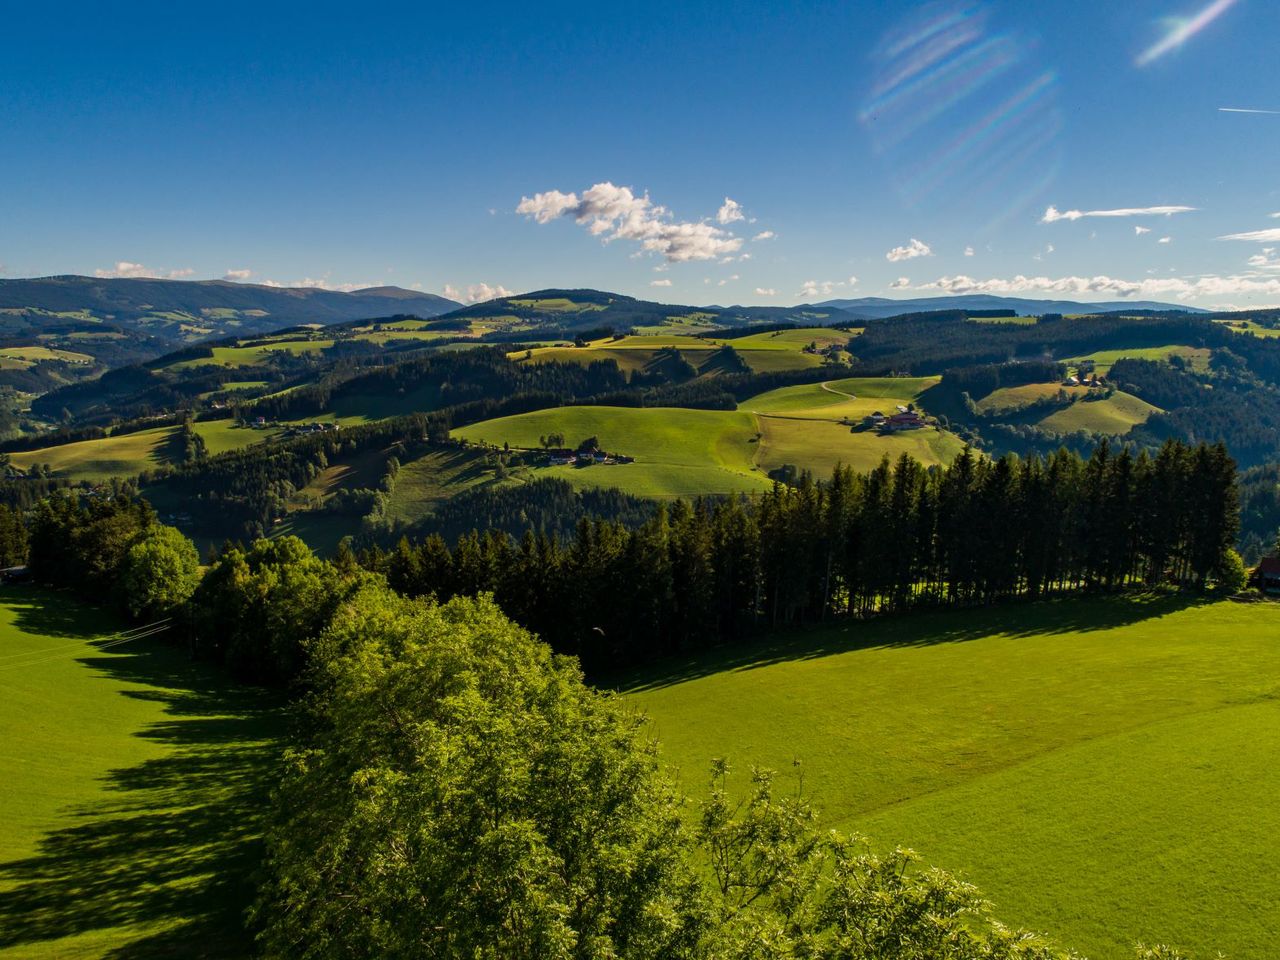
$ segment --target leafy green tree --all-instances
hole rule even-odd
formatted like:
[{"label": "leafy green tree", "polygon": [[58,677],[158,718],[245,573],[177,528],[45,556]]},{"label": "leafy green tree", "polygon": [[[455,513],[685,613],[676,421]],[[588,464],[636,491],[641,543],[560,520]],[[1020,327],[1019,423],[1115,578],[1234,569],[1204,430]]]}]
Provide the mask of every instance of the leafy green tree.
[{"label": "leafy green tree", "polygon": [[315,649],[314,741],[289,755],[276,802],[281,817],[268,835],[267,878],[256,911],[266,957],[324,957],[631,958],[696,956],[704,921],[697,878],[685,860],[680,800],[662,775],[640,718],[584,686],[575,666],[508,621],[490,600],[455,600],[443,606],[398,597],[372,584],[345,603]]},{"label": "leafy green tree", "polygon": [[123,604],[131,616],[140,618],[169,614],[186,602],[194,592],[199,582],[199,556],[194,544],[174,527],[157,524],[148,528],[125,555],[118,587]]}]

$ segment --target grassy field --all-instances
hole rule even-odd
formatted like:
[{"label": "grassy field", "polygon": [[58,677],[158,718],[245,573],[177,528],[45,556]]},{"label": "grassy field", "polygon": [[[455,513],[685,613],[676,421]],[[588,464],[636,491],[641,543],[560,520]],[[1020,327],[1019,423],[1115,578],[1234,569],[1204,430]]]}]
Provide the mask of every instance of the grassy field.
[{"label": "grassy field", "polygon": [[251,367],[270,359],[271,354],[276,352],[301,353],[317,353],[333,345],[333,339],[301,339],[285,340],[273,340],[256,346],[221,346],[211,348],[213,356],[181,361],[172,364],[165,369],[182,369],[205,366],[240,367]]},{"label": "grassy field", "polygon": [[143,470],[170,463],[179,452],[175,437],[178,427],[166,426],[127,434],[66,444],[10,454],[13,465],[27,470],[34,464],[48,464],[55,474],[78,480],[102,480],[114,476],[133,476]]},{"label": "grassy field", "polygon": [[455,434],[473,441],[535,449],[543,436],[560,432],[571,446],[596,435],[605,449],[637,458],[633,465],[539,468],[534,475],[564,477],[579,486],[612,486],[641,496],[686,496],[707,493],[751,492],[768,488],[767,472],[788,463],[827,477],[839,462],[863,471],[875,467],[886,454],[893,460],[905,452],[928,464],[948,463],[964,446],[954,435],[933,427],[886,436],[870,431],[852,431],[843,419],[859,419],[877,409],[893,412],[897,404],[911,402],[937,382],[937,378],[879,378],[842,380],[783,388],[748,399],[734,412],[651,408],[567,407],[504,418],[460,429]]},{"label": "grassy field", "polygon": [[885,455],[894,461],[905,452],[926,465],[949,463],[963,448],[963,442],[951,433],[934,427],[886,435],[871,431],[852,431],[844,421],[856,422],[875,411],[892,414],[898,405],[917,401],[922,393],[939,382],[937,378],[851,378],[827,383],[781,388],[744,401],[740,408],[757,413],[762,437],[756,463],[767,471],[788,463],[807,468],[820,477],[828,477],[839,463],[863,472],[874,468]]},{"label": "grassy field", "polygon": [[[25,470],[36,464],[48,464],[57,475],[79,480],[97,481],[113,477],[135,476],[144,470],[176,462],[181,453],[178,426],[166,426],[120,435],[12,453],[11,463]],[[204,438],[209,454],[216,454],[262,441],[278,434],[279,429],[261,430],[235,426],[231,419],[195,423],[195,431]]]},{"label": "grassy field", "polygon": [[494,482],[493,472],[484,467],[484,455],[479,452],[448,448],[430,451],[422,456],[402,464],[387,505],[387,516],[413,523],[425,517],[444,501],[473,486]]},{"label": "grassy field", "polygon": [[[626,372],[648,369],[662,348],[676,347],[693,366],[701,368],[714,351],[729,342],[754,372],[772,372],[821,366],[821,356],[802,352],[805,346],[814,341],[820,347],[849,341],[850,335],[823,328],[805,328],[773,334],[759,334],[732,340],[706,338],[662,330],[651,334],[627,336],[616,340],[609,338],[594,341],[583,347],[559,346],[531,349],[528,362],[565,362],[587,364],[595,360],[612,359]],[[511,351],[509,358],[520,360],[526,356],[526,351]]]},{"label": "grassy field", "polygon": [[172,957],[239,958],[253,952],[242,925],[259,848],[257,838],[283,721],[275,701],[260,690],[234,686],[210,670],[191,663],[183,651],[148,638],[108,647],[98,640],[120,629],[109,617],[62,596],[28,588],[0,587],[0,834],[0,958]]},{"label": "grassy field", "polygon": [[1189,362],[1193,369],[1200,371],[1207,370],[1210,351],[1206,348],[1196,348],[1179,345],[1164,345],[1164,346],[1097,351],[1086,355],[1066,359],[1061,361],[1073,369],[1082,361],[1094,361],[1096,373],[1105,376],[1116,361],[1127,358],[1132,359],[1167,360],[1173,356],[1181,356]]},{"label": "grassy field", "polygon": [[984,413],[1008,414],[1016,412],[1039,400],[1057,396],[1062,392],[1079,397],[1087,396],[1092,388],[1077,385],[1071,386],[1054,383],[1034,383],[1008,387],[999,388],[976,401],[977,408]]},{"label": "grassy field", "polygon": [[1145,422],[1152,414],[1159,413],[1160,409],[1133,395],[1117,390],[1110,398],[1093,401],[1079,401],[1046,417],[1038,423],[1039,427],[1059,433],[1072,433],[1079,430],[1122,436],[1135,426]]},{"label": "grassy field", "polygon": [[631,702],[651,715],[666,758],[689,786],[700,787],[711,757],[730,757],[743,784],[753,763],[787,772],[797,759],[826,824],[868,834],[878,846],[910,845],[932,863],[962,874],[980,886],[1007,922],[1048,931],[1096,960],[1129,958],[1136,940],[1173,942],[1209,958],[1219,949],[1234,960],[1262,960],[1274,955],[1274,904],[1280,901],[1280,770],[1273,761],[1280,725],[1280,612],[1274,604],[1193,603],[1175,598],[1070,600],[989,610],[923,615],[796,633],[748,651],[668,664],[623,685]]},{"label": "grassy field", "polygon": [[656,408],[584,407],[559,408],[492,420],[455,431],[455,435],[474,441],[525,448],[537,448],[541,436],[560,432],[571,446],[594,435],[607,450],[637,458],[634,464],[580,467],[562,466],[539,468],[534,475],[560,477],[580,487],[610,486],[641,496],[686,496],[704,493],[752,492],[769,488],[770,482],[754,466],[756,422],[751,413]]}]

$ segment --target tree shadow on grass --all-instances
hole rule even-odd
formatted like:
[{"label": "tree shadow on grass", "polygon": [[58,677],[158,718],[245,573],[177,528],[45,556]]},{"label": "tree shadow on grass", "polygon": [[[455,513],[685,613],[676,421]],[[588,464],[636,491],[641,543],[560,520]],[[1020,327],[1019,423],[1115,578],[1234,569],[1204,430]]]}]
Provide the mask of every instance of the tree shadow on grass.
[{"label": "tree shadow on grass", "polygon": [[145,639],[128,656],[88,657],[79,661],[110,680],[141,685],[117,694],[163,703],[165,718],[133,734],[165,748],[163,755],[107,772],[105,797],[66,812],[73,824],[44,835],[34,857],[0,864],[0,884],[9,889],[0,899],[0,949],[46,944],[74,935],[125,927],[106,956],[124,958],[176,957],[197,958],[242,957],[252,953],[252,939],[245,925],[245,911],[253,896],[253,874],[259,862],[266,796],[277,767],[284,721],[281,700],[259,690],[231,685],[212,670],[188,662],[182,652]]},{"label": "tree shadow on grass", "polygon": [[602,679],[599,685],[627,693],[658,689],[721,672],[754,669],[788,661],[814,659],[856,650],[890,647],[915,647],[970,641],[997,634],[1023,638],[1109,630],[1169,615],[1186,609],[1214,602],[1213,598],[1183,593],[1155,593],[1139,595],[1095,595],[1034,601],[1014,601],[986,607],[925,611],[779,630],[757,641],[731,648],[712,649],[689,657],[675,658],[617,677]]}]

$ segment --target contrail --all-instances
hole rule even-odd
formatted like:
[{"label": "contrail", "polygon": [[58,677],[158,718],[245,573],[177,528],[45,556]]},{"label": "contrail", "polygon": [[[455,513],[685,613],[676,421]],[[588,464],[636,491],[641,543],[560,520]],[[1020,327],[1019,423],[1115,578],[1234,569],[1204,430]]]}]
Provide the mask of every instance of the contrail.
[{"label": "contrail", "polygon": [[1280,115],[1280,110],[1256,109],[1248,108],[1218,107],[1219,112],[1249,114]]}]

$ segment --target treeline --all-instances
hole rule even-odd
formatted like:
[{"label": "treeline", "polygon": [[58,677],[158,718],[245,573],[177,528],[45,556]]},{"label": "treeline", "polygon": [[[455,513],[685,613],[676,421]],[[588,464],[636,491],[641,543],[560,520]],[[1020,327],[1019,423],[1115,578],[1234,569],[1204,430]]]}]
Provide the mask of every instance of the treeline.
[{"label": "treeline", "polygon": [[1073,319],[1048,316],[1033,324],[985,323],[969,320],[961,310],[904,316],[886,320],[868,320],[863,333],[854,344],[854,351],[864,363],[878,363],[917,375],[942,374],[955,367],[1003,363],[1009,360],[1042,358],[1046,353],[1073,356],[1106,349],[1181,344],[1192,346],[1224,346],[1240,336],[1195,315],[1135,319],[1113,314]]},{"label": "treeline", "polygon": [[[1144,360],[1123,360],[1112,366],[1109,377],[1118,387],[1164,409],[1130,432],[1130,436],[1139,442],[1157,444],[1170,437],[1188,440],[1200,440],[1225,443],[1237,459],[1247,467],[1280,460],[1280,389],[1222,365],[1218,366],[1211,378],[1195,374],[1184,366]],[[1214,351],[1213,360],[1221,360],[1221,351]]]},{"label": "treeline", "polygon": [[614,391],[624,388],[628,382],[614,360],[600,360],[585,366],[571,363],[516,364],[508,360],[504,351],[490,348],[435,353],[342,376],[333,375],[278,396],[260,399],[254,406],[255,413],[271,419],[301,419],[328,411],[334,401],[350,397],[366,403],[412,397],[417,408],[425,410],[529,393],[551,394],[564,399]]},{"label": "treeline", "polygon": [[1232,548],[1239,523],[1235,465],[1223,448],[1169,442],[1155,458],[1102,444],[1087,461],[1064,450],[1048,458],[982,460],[966,450],[948,469],[926,469],[908,456],[863,475],[841,468],[827,485],[802,476],[794,488],[779,485],[758,500],[678,501],[636,529],[605,521],[583,521],[569,541],[529,531],[517,544],[504,534],[472,532],[450,547],[440,535],[363,552],[361,561],[406,595],[448,597],[491,591],[505,611],[594,673],[736,640],[757,629],[922,607],[985,604],[1016,597],[1040,598],[1055,592],[1170,583],[1202,588],[1214,580],[1231,592],[1243,586],[1244,569]]}]

